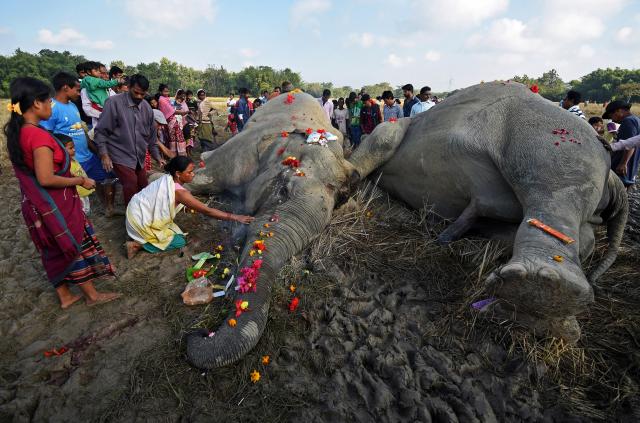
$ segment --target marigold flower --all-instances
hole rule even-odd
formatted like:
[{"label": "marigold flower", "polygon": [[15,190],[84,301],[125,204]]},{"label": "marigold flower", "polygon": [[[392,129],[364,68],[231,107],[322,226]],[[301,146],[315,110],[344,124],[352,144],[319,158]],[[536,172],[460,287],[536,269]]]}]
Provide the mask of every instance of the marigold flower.
[{"label": "marigold flower", "polygon": [[533,93],[539,93],[539,87],[535,84],[531,86],[530,89]]},{"label": "marigold flower", "polygon": [[270,226],[270,224],[268,223],[266,223],[264,224],[263,225],[264,228],[269,228]]},{"label": "marigold flower", "polygon": [[564,259],[563,256],[559,255],[555,255],[554,257],[553,255],[553,260],[557,262],[563,262]]},{"label": "marigold flower", "polygon": [[237,324],[237,320],[233,318],[232,318],[228,320],[228,325],[233,328],[234,326],[235,328]]},{"label": "marigold flower", "polygon": [[281,137],[283,138],[287,138],[289,134],[288,133],[287,131],[282,131],[281,133]]},{"label": "marigold flower", "polygon": [[228,268],[224,268],[223,273],[224,275],[228,275],[230,273],[230,269]]},{"label": "marigold flower", "polygon": [[259,372],[257,370],[253,370],[250,375],[250,379],[252,383],[256,383],[260,380],[261,376]]},{"label": "marigold flower", "polygon": [[326,130],[324,129],[317,129],[316,132],[320,134],[322,134],[326,133]]},{"label": "marigold flower", "polygon": [[214,255],[214,258],[219,259],[221,258],[221,255],[218,253]]},{"label": "marigold flower", "polygon": [[255,254],[255,249],[254,251],[253,249],[249,251],[249,254],[252,258]]},{"label": "marigold flower", "polygon": [[296,286],[292,284],[289,286],[289,290],[293,293],[295,293],[296,290]]},{"label": "marigold flower", "polygon": [[311,128],[307,128],[306,131],[305,131],[307,135],[309,135],[313,133],[313,129]]},{"label": "marigold flower", "polygon": [[216,250],[221,251],[225,250],[223,249],[225,248],[221,245],[217,245],[216,248]]},{"label": "marigold flower", "polygon": [[390,117],[389,122],[394,123],[398,121],[398,119],[396,118],[391,118]]}]

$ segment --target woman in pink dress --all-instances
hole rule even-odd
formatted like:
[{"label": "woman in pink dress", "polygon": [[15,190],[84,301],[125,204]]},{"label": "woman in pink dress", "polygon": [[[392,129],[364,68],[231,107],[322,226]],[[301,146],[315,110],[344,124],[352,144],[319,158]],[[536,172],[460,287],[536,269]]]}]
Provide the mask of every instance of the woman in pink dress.
[{"label": "woman in pink dress", "polygon": [[165,84],[160,84],[159,89],[160,94],[158,101],[158,107],[165,117],[167,121],[168,131],[169,138],[167,148],[174,153],[178,155],[186,155],[186,144],[178,117],[186,113],[182,110],[176,110],[171,103],[169,97],[169,87]]}]

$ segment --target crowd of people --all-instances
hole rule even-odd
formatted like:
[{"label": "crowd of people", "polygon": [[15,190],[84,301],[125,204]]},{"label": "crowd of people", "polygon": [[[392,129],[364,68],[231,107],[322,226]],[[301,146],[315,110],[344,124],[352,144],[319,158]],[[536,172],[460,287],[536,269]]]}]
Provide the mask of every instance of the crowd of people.
[{"label": "crowd of people", "polygon": [[[88,306],[111,301],[120,297],[118,293],[97,291],[92,282],[98,278],[114,275],[114,269],[101,246],[88,217],[92,212],[90,197],[95,191],[107,217],[125,214],[128,240],[125,244],[127,257],[131,258],[141,250],[153,253],[184,247],[186,239],[174,220],[177,212],[184,207],[214,218],[248,224],[254,217],[233,214],[210,208],[191,195],[183,185],[193,180],[195,166],[191,156],[197,140],[202,152],[216,149],[217,143],[213,119],[218,113],[206,99],[206,92],[177,89],[171,101],[169,86],[161,83],[154,95],[149,95],[149,80],[141,74],[125,76],[123,70],[114,66],[109,70],[99,62],[85,62],[76,67],[77,75],[59,71],[52,79],[53,93],[50,86],[36,78],[22,77],[11,81],[10,118],[4,129],[10,158],[23,195],[22,212],[31,237],[40,254],[46,273],[58,296],[62,308],[67,308],[85,297]],[[363,90],[350,93],[347,98],[331,99],[331,90],[324,90],[318,102],[330,122],[355,149],[381,123],[415,116],[428,110],[438,103],[428,86],[422,87],[416,97],[412,84],[402,86],[404,100],[396,99],[390,90],[375,99]],[[640,118],[630,113],[631,105],[620,100],[608,103],[602,118],[592,117],[589,122],[612,153],[612,168],[628,188],[633,187],[640,163]],[[265,91],[251,102],[249,89],[240,88],[238,100],[232,93],[227,102],[227,130],[234,135],[243,130],[257,109],[282,94],[301,91],[286,81],[271,92]],[[559,106],[585,120],[585,115],[580,109],[580,94],[570,90]],[[150,183],[151,158],[167,172]],[[125,210],[118,210],[115,205],[116,184],[121,184]],[[83,295],[75,294],[69,289],[77,285]]]}]

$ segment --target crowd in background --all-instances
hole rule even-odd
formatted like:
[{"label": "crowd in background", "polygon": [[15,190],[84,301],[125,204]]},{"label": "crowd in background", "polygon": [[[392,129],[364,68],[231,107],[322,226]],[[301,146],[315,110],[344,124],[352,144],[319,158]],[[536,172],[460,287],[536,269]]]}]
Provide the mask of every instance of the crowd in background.
[{"label": "crowd in background", "polygon": [[[185,246],[184,235],[173,221],[178,208],[184,206],[211,217],[248,224],[254,219],[249,216],[235,215],[209,207],[193,197],[183,186],[194,178],[194,165],[191,155],[197,141],[202,152],[211,151],[218,146],[212,117],[219,114],[206,99],[206,92],[177,89],[172,100],[168,85],[160,84],[155,94],[149,95],[149,80],[142,74],[126,76],[121,68],[114,66],[108,70],[102,63],[90,61],[76,65],[77,76],[60,71],[51,80],[55,94],[51,99],[51,88],[40,80],[28,77],[17,78],[11,82],[11,117],[5,128],[9,153],[23,196],[22,211],[32,239],[40,252],[46,272],[58,295],[62,308],[68,308],[83,297],[72,292],[69,286],[78,286],[90,306],[119,298],[118,293],[99,293],[93,285],[93,279],[113,275],[114,271],[97,238],[88,217],[91,213],[90,195],[95,191],[102,204],[107,217],[125,213],[114,206],[116,182],[121,184],[126,211],[127,257],[133,257],[140,249],[153,253]],[[422,87],[416,97],[412,84],[402,86],[404,98],[402,102],[389,91],[374,99],[365,90],[350,93],[347,98],[332,99],[327,88],[317,100],[328,120],[349,142],[351,148],[358,148],[365,136],[372,133],[379,124],[417,115],[430,109],[438,103],[428,86]],[[598,134],[604,136],[603,145],[613,152],[611,166],[629,190],[634,186],[640,163],[640,118],[632,114],[630,104],[617,100],[607,104],[602,118],[592,117],[589,122]],[[240,88],[238,98],[231,94],[227,102],[227,123],[224,129],[235,135],[243,130],[257,110],[281,94],[301,91],[287,80],[270,93],[266,91],[252,101],[248,88]],[[580,93],[571,90],[559,104],[579,119],[587,118],[580,108]],[[169,173],[149,184],[148,175],[152,158]]]}]

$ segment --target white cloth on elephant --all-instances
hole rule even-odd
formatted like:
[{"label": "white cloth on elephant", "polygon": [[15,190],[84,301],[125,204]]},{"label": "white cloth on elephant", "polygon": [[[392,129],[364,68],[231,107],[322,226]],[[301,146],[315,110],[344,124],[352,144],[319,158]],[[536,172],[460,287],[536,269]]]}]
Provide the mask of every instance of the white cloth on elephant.
[{"label": "white cloth on elephant", "polygon": [[640,147],[640,135],[636,135],[636,136],[629,138],[625,140],[620,140],[612,144],[611,145],[612,151],[629,150],[635,148]]},{"label": "white cloth on elephant", "polygon": [[149,243],[161,250],[165,250],[172,240],[175,234],[183,234],[182,230],[173,222],[176,214],[182,209],[183,205],[175,206],[175,195],[176,185],[171,175],[163,175],[133,196],[127,207],[126,214],[126,226],[127,234],[134,240],[142,244]]}]

